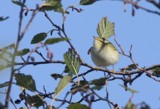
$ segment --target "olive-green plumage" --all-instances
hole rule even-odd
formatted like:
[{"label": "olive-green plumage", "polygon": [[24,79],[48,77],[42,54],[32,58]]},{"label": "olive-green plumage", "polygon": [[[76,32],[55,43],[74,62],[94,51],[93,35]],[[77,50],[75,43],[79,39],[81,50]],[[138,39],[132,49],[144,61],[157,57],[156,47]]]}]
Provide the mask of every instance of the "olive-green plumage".
[{"label": "olive-green plumage", "polygon": [[106,38],[100,37],[94,37],[94,40],[93,45],[90,52],[91,52],[91,57],[95,65],[99,66],[100,67],[105,67],[116,64],[119,60],[119,56],[120,57],[118,52],[117,50],[112,43],[105,39]]}]

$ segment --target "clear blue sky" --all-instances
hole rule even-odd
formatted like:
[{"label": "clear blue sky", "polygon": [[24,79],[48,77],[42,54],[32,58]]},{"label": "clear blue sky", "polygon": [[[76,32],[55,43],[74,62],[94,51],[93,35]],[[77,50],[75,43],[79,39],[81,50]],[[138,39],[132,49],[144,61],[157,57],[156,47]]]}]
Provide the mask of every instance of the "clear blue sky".
[{"label": "clear blue sky", "polygon": [[[85,10],[80,13],[70,11],[70,15],[66,15],[66,23],[65,25],[67,34],[84,61],[94,66],[95,66],[92,61],[90,57],[87,53],[88,49],[92,46],[93,40],[93,35],[97,36],[96,28],[98,23],[102,17],[108,16],[109,20],[115,23],[115,31],[118,41],[127,53],[128,52],[131,44],[133,45],[133,56],[135,61],[142,67],[147,67],[156,64],[160,64],[160,51],[159,53],[160,45],[160,33],[159,28],[160,16],[148,13],[141,10],[137,10],[134,17],[131,16],[131,6],[129,5],[126,6],[127,12],[124,12],[124,4],[121,2],[115,2],[104,0],[88,6],[77,6],[77,8],[81,8]],[[11,17],[6,21],[0,22],[0,47],[8,45],[16,41],[17,34],[19,7],[13,4],[12,4],[10,0],[0,0],[0,16],[7,16]],[[148,104],[154,109],[160,108],[160,84],[149,78],[144,75],[141,78],[137,79],[130,87],[140,92],[134,96],[133,100],[136,104],[144,101]],[[37,89],[43,92],[43,85],[45,85],[48,92],[53,92],[57,84],[50,76],[51,73],[59,73],[63,72],[64,66],[51,64],[50,65],[36,66],[28,66],[24,68],[21,72],[27,74],[31,74],[35,80],[37,84]],[[52,25],[47,21],[43,15],[43,13],[39,13],[36,17],[24,38],[21,43],[21,48],[35,48],[35,45],[30,45],[30,41],[35,34],[42,32],[47,32],[52,29]],[[127,102],[131,94],[119,86],[119,84],[123,84],[122,81],[115,81],[109,82],[109,96],[111,101],[118,103],[120,107],[124,106]],[[69,46],[65,42],[50,46],[49,46],[54,54],[54,60],[62,60],[64,54]],[[120,62],[114,67],[118,70],[132,63],[129,59],[123,56],[121,56]],[[10,73],[9,69],[0,72],[0,83],[8,81]],[[49,12],[53,20],[56,24],[61,24],[62,18],[59,13]],[[98,78],[99,76],[103,76],[103,72],[93,72],[87,76],[89,80]],[[67,2],[63,0],[63,4],[65,8],[70,5],[77,4],[80,0],[71,0]],[[14,100],[18,97],[19,88],[14,86],[12,90],[12,95],[11,95]],[[32,1],[27,1],[27,3],[30,8],[34,8],[36,3],[42,3],[41,0],[36,0]],[[93,109],[99,108],[103,103],[101,102],[94,105]],[[145,4],[142,0],[141,5],[155,9],[151,5]],[[0,101],[4,103],[5,96],[0,94]],[[82,66],[79,73],[83,73],[87,69]],[[24,18],[24,26],[28,20],[30,14],[29,12],[28,18]],[[105,92],[105,87],[100,93],[101,97]],[[5,88],[0,90],[0,92],[4,92]],[[54,34],[55,38],[59,35]],[[40,58],[35,57],[37,61]],[[63,94],[57,97],[63,97]],[[109,40],[114,43],[113,39]],[[107,104],[103,104],[107,107]],[[45,57],[47,55],[44,53]],[[61,93],[65,93],[66,89],[65,91]]]}]

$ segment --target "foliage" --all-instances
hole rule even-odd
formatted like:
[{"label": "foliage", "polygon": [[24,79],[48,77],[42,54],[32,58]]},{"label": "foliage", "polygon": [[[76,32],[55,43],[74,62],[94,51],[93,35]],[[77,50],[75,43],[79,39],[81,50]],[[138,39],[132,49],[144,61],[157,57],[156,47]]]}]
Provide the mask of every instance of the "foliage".
[{"label": "foliage", "polygon": [[156,67],[152,69],[153,75],[153,76],[160,77],[160,67]]},{"label": "foliage", "polygon": [[99,23],[97,28],[97,32],[100,37],[104,37],[107,38],[111,37],[114,33],[114,23],[109,22],[109,21],[107,17],[103,17]]},{"label": "foliage", "polygon": [[22,49],[24,50],[17,51],[16,55],[18,56],[22,56],[27,54],[31,51],[27,48]]},{"label": "foliage", "polygon": [[35,44],[40,42],[44,40],[47,36],[47,33],[43,32],[41,33],[39,33],[35,35],[31,41],[31,44]]},{"label": "foliage", "polygon": [[30,104],[31,105],[38,108],[38,107],[43,106],[44,102],[43,103],[43,98],[39,97],[41,96],[35,95],[34,96],[30,96],[26,97],[26,103]]},{"label": "foliage", "polygon": [[[108,89],[110,81],[118,80],[123,83],[120,88],[130,92],[132,94],[128,101],[124,107],[126,109],[138,109],[138,107],[141,109],[150,109],[149,105],[143,102],[138,104],[133,103],[134,96],[133,95],[139,92],[127,86],[130,85],[144,74],[149,78],[155,81],[160,82],[159,78],[160,76],[160,64],[155,65],[150,67],[140,67],[135,61],[132,54],[132,45],[128,53],[124,51],[122,47],[119,43],[115,38],[115,42],[120,49],[119,53],[123,56],[131,60],[131,64],[123,68],[118,68],[121,70],[110,70],[105,68],[93,67],[81,57],[82,53],[79,53],[77,48],[73,45],[72,39],[70,39],[69,32],[72,32],[72,28],[66,29],[66,22],[69,18],[70,14],[74,10],[79,13],[83,11],[80,7],[88,6],[89,5],[93,5],[98,1],[100,2],[101,0],[79,0],[78,6],[71,4],[67,7],[63,6],[61,0],[42,0],[43,3],[40,3],[34,8],[29,7],[27,0],[12,0],[11,3],[18,7],[20,11],[19,16],[19,21],[17,22],[18,26],[17,31],[18,29],[17,41],[14,43],[4,47],[0,47],[0,71],[10,67],[10,74],[11,72],[10,80],[6,82],[0,83],[0,88],[6,88],[6,97],[4,106],[0,103],[0,108],[6,107],[8,109],[10,102],[17,108],[18,104],[24,102],[23,108],[29,109],[33,107],[40,108],[49,109],[57,109],[64,108],[65,106],[69,109],[92,109],[94,105],[93,104],[98,102],[99,103],[103,102],[108,105],[109,108],[119,109],[118,101],[112,101],[109,96],[111,94]],[[55,65],[60,65],[61,69],[57,68],[57,69],[62,71],[62,73],[57,72],[50,75],[53,79],[53,83],[48,83],[55,86],[55,91],[54,88],[50,91],[45,87],[52,87],[50,86],[43,86],[43,91],[37,86],[42,85],[35,81],[33,74],[27,74],[23,68],[27,66],[31,65],[39,67],[47,66],[48,64]],[[30,27],[36,16],[38,13],[42,13],[45,20],[51,24],[52,26],[49,32],[41,31],[43,32],[34,33],[33,37],[31,38],[30,45],[36,47],[32,49],[31,47],[22,48],[21,42],[27,37],[27,31]],[[115,23],[110,21],[110,16],[102,16],[97,25],[97,33],[100,37],[109,38],[115,36],[116,32]],[[63,48],[59,42],[64,42],[67,44],[68,50],[61,56],[64,57],[60,60],[55,60],[51,47],[57,44]],[[122,0],[125,6],[127,4],[132,4],[132,16],[136,15],[135,14],[135,9],[140,9],[160,16],[160,12],[154,11],[146,8],[139,5],[139,0],[135,1],[129,0]],[[16,92],[20,96],[13,103],[12,96],[12,85],[21,89]],[[153,0],[148,0],[146,1],[152,4],[160,10],[160,3]],[[9,15],[6,17],[0,16],[0,22],[6,22]],[[89,76],[93,72],[99,77],[91,78]],[[60,20],[56,15],[54,14],[63,16]],[[60,104],[59,106],[54,105],[53,101]],[[104,73],[104,77],[99,75],[99,72]],[[105,88],[105,95],[98,93],[104,91]],[[55,19],[58,19],[62,23],[57,23]],[[39,72],[37,72],[37,79],[39,76]],[[64,95],[64,99],[62,97],[57,95]],[[40,16],[37,20],[41,21]],[[72,99],[78,96],[78,99]],[[84,46],[83,45],[82,41],[80,46]],[[97,75],[94,71],[98,71]],[[58,52],[61,50],[57,51],[56,50],[53,52]],[[52,103],[48,102],[49,99]],[[81,29],[77,30],[81,32]],[[38,60],[34,59],[38,57]],[[23,20],[27,18],[28,20]],[[42,52],[39,50],[43,50]],[[45,57],[47,54],[47,58]]]},{"label": "foliage", "polygon": [[70,104],[68,108],[69,109],[89,109],[87,106],[82,104],[77,103],[75,104]]},{"label": "foliage", "polygon": [[120,84],[121,88],[122,87],[126,90],[132,93],[133,95],[133,93],[137,93],[139,92],[135,90],[124,86]]},{"label": "foliage", "polygon": [[8,19],[10,17],[0,17],[0,21],[3,21]]},{"label": "foliage", "polygon": [[[66,67],[65,71],[70,73],[73,74],[78,75],[78,74],[80,67],[81,62],[80,61],[78,57],[77,55],[76,57],[76,52],[71,49],[70,49],[64,54],[64,58],[66,66]],[[69,71],[66,70],[67,68],[68,70]]]},{"label": "foliage", "polygon": [[9,82],[5,82],[1,84],[0,83],[0,88],[1,88],[5,87],[9,85]]},{"label": "foliage", "polygon": [[81,0],[80,3],[82,5],[88,5],[92,4],[98,0]]},{"label": "foliage", "polygon": [[47,11],[52,10],[53,10],[57,12],[63,12],[62,3],[61,5],[61,0],[45,0],[45,2],[42,6],[43,11],[44,10],[49,10]]},{"label": "foliage", "polygon": [[67,38],[50,38],[46,40],[45,43],[46,44],[52,44],[57,43],[62,41],[66,41],[70,39]]},{"label": "foliage", "polygon": [[36,87],[35,82],[31,75],[27,75],[20,73],[16,73],[18,74],[15,74],[16,85],[20,86],[34,92],[35,90],[36,92]]},{"label": "foliage", "polygon": [[71,76],[69,75],[65,76],[60,80],[60,81],[58,85],[55,90],[54,100],[57,96],[58,96],[60,92],[64,89],[71,80]]}]

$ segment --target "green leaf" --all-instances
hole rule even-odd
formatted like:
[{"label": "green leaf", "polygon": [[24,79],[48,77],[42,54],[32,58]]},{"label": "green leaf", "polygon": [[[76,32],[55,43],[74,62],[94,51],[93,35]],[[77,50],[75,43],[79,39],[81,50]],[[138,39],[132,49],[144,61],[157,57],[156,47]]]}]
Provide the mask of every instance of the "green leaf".
[{"label": "green leaf", "polygon": [[70,40],[67,38],[50,38],[46,40],[45,43],[46,44],[52,44],[60,42]]},{"label": "green leaf", "polygon": [[78,103],[74,103],[76,104],[70,104],[68,108],[69,109],[88,109],[90,108],[86,106],[86,105]]},{"label": "green leaf", "polygon": [[115,27],[114,23],[109,22],[109,21],[107,17],[103,17],[99,23],[97,28],[97,32],[100,37],[104,37],[107,38],[111,37],[114,33],[114,27]]},{"label": "green leaf", "polygon": [[84,93],[88,91],[90,87],[88,83],[88,82],[81,80],[79,85],[77,85],[77,83],[72,84],[71,92],[73,95],[80,91],[80,92],[84,92]]},{"label": "green leaf", "polygon": [[127,87],[123,85],[120,84],[118,84],[126,90],[130,91],[132,93],[139,93],[139,92],[133,89]]},{"label": "green leaf", "polygon": [[13,43],[11,44],[6,46],[2,48],[0,48],[0,52],[1,51],[9,49],[14,49],[15,48],[15,44]]},{"label": "green leaf", "polygon": [[137,69],[138,64],[131,64],[127,66],[127,67],[119,69],[122,71],[125,72],[127,69],[127,71],[131,71]]},{"label": "green leaf", "polygon": [[66,64],[64,71],[62,72],[66,73],[70,73],[70,71],[67,65]]},{"label": "green leaf", "polygon": [[5,83],[0,84],[0,88],[1,88],[5,87],[9,85],[9,82],[5,82]]},{"label": "green leaf", "polygon": [[13,3],[19,6],[26,6],[21,2],[16,0],[12,0],[12,4]]},{"label": "green leaf", "polygon": [[18,51],[16,55],[18,56],[22,56],[25,55],[31,51],[27,48],[24,49],[19,51]]},{"label": "green leaf", "polygon": [[0,48],[0,61],[1,59],[0,66],[0,70],[2,70],[8,67],[10,66],[8,64],[10,63],[8,62],[12,60],[11,59],[13,56],[13,50],[15,50],[11,48],[14,48],[14,44],[9,44],[11,45],[8,45],[2,48]]},{"label": "green leaf", "polygon": [[139,109],[151,109],[151,107],[147,104],[145,102],[141,102],[143,103],[141,104]]},{"label": "green leaf", "polygon": [[26,98],[26,102],[32,106],[37,107],[37,109],[44,104],[43,99],[40,95],[36,95],[32,96],[27,96]]},{"label": "green leaf", "polygon": [[52,76],[56,81],[59,77],[60,79],[64,77],[60,74],[53,73],[55,74],[51,74],[51,78]]},{"label": "green leaf", "polygon": [[90,84],[99,85],[103,85],[101,86],[105,85],[106,81],[106,78],[98,78],[100,79],[95,79],[90,82]]},{"label": "green leaf", "polygon": [[60,81],[58,85],[55,90],[54,100],[57,96],[58,96],[60,92],[64,89],[71,80],[73,78],[69,75],[65,76],[60,80]]},{"label": "green leaf", "polygon": [[0,66],[0,71],[3,70],[9,66],[1,65]]},{"label": "green leaf", "polygon": [[100,79],[95,79],[90,82],[91,85],[95,85],[92,87],[90,87],[94,90],[98,90],[102,89],[106,82],[106,78],[98,78]]},{"label": "green leaf", "polygon": [[82,5],[88,5],[92,4],[98,0],[81,0],[80,3]]},{"label": "green leaf", "polygon": [[151,70],[153,72],[153,76],[160,77],[160,67],[156,67]]},{"label": "green leaf", "polygon": [[125,107],[125,109],[137,109],[137,106],[134,104],[133,104],[131,100],[129,100]]},{"label": "green leaf", "polygon": [[103,87],[104,86],[100,86],[96,85],[90,88],[93,90],[98,90],[98,91],[102,89]]},{"label": "green leaf", "polygon": [[61,5],[61,0],[49,0],[45,1],[46,2],[42,5],[42,9],[44,10],[51,11],[49,10],[54,10],[56,12],[63,12],[62,3]]},{"label": "green leaf", "polygon": [[8,19],[10,17],[6,16],[8,17],[0,17],[0,21],[3,21]]},{"label": "green leaf", "polygon": [[98,0],[81,0],[80,3],[82,5],[90,5],[97,1]]},{"label": "green leaf", "polygon": [[16,84],[29,90],[33,92],[36,91],[36,87],[35,82],[31,75],[26,75],[21,73],[17,73],[16,75],[15,73]]},{"label": "green leaf", "polygon": [[81,0],[80,3],[82,5],[90,5],[97,1],[98,0]]},{"label": "green leaf", "polygon": [[[67,67],[66,67],[69,71],[69,72],[73,74],[78,75],[78,74],[80,67],[81,63],[78,56],[77,56],[75,51],[71,49],[69,49],[64,55],[64,59]],[[65,71],[67,71],[66,69]]]},{"label": "green leaf", "polygon": [[31,44],[35,44],[40,42],[44,40],[47,36],[47,33],[43,32],[41,33],[39,33],[35,35],[31,41]]}]

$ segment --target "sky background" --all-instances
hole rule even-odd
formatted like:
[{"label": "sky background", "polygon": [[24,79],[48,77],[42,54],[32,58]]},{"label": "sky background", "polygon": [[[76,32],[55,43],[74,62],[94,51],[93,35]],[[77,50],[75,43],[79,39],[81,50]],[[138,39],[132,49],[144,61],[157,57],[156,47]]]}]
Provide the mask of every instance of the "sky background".
[{"label": "sky background", "polygon": [[[124,6],[123,2],[115,2],[111,1],[103,0],[88,6],[76,6],[84,10],[80,13],[70,10],[70,14],[66,16],[66,20],[65,25],[67,34],[71,40],[71,42],[79,53],[83,60],[89,64],[95,66],[92,61],[90,57],[87,53],[88,49],[92,46],[93,40],[93,36],[97,36],[96,28],[101,18],[107,16],[110,21],[115,23],[115,32],[118,41],[126,52],[128,52],[130,48],[130,45],[133,45],[133,51],[132,51],[134,59],[141,67],[148,67],[160,63],[160,51],[159,53],[160,45],[160,37],[159,39],[160,32],[159,30],[160,16],[153,14],[148,13],[141,10],[137,10],[134,17],[131,16],[131,6],[129,5]],[[0,22],[0,48],[16,42],[17,33],[18,27],[19,15],[19,7],[11,2],[11,0],[0,0],[0,16],[7,16],[11,17],[6,21]],[[140,92],[134,96],[133,101],[136,104],[140,103],[144,101],[152,107],[152,109],[160,109],[160,84],[149,78],[144,75],[134,81],[130,87]],[[37,89],[43,92],[43,85],[45,85],[48,92],[53,92],[58,82],[54,81],[54,79],[50,77],[50,74],[55,73],[59,73],[63,72],[65,65],[56,64],[49,64],[51,65],[33,66],[28,66],[22,69],[20,73],[31,74],[36,81]],[[43,13],[39,13],[34,20],[31,25],[24,38],[20,44],[20,49],[27,48],[34,49],[37,45],[31,45],[30,42],[34,35],[41,32],[47,32],[52,29],[52,26],[45,17]],[[122,81],[117,80],[109,82],[108,88],[110,100],[114,102],[119,104],[120,107],[125,106],[131,94],[130,92],[126,92],[119,84],[123,84]],[[54,55],[54,60],[63,60],[63,55],[67,50],[69,46],[67,43],[63,42],[61,43],[49,46],[52,51]],[[115,65],[115,69],[117,70],[131,64],[131,60],[121,55],[120,61]],[[59,26],[62,22],[62,18],[61,14],[53,12],[48,12],[53,21]],[[0,84],[9,80],[10,73],[10,69],[5,69],[7,70],[0,71]],[[101,77],[103,77],[103,73],[97,71],[90,74],[85,77],[89,80],[94,79]],[[78,4],[80,0],[68,0],[67,1],[62,0],[64,8],[68,7],[69,5]],[[27,0],[27,7],[34,8],[37,3],[41,4],[43,2],[41,0],[37,0],[31,1]],[[18,98],[19,88],[14,86],[12,89],[12,95],[11,95],[14,100]],[[98,102],[94,104],[93,109],[96,109],[104,104],[107,109],[108,105],[102,102]],[[141,0],[140,5],[147,7],[151,9],[157,9]],[[24,17],[23,27],[24,27],[29,18],[31,13],[29,13],[28,17]],[[5,95],[0,94],[0,101],[4,104]],[[84,73],[87,69],[82,66],[79,73]],[[102,91],[98,92],[101,96],[105,93],[105,86]],[[50,36],[47,37],[58,37],[57,33]],[[2,88],[0,92],[4,92],[7,88]],[[36,60],[41,59],[36,55],[34,55]],[[62,94],[57,97],[59,98],[63,98],[64,94]],[[41,49],[45,56],[46,56],[45,50]],[[110,41],[115,44],[115,43],[112,37]],[[62,93],[64,92],[71,87],[67,87]],[[124,7],[126,7],[127,12],[124,12]],[[22,106],[23,104],[22,102],[18,107]],[[21,61],[18,58],[17,61]],[[56,102],[54,105],[57,106]],[[76,97],[73,99],[77,99]]]}]

